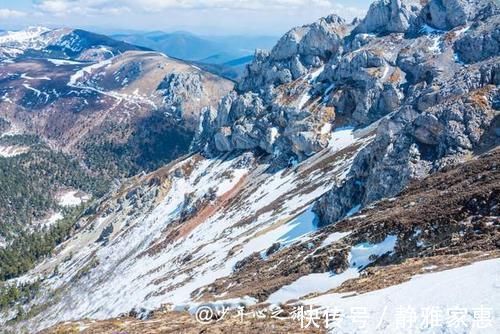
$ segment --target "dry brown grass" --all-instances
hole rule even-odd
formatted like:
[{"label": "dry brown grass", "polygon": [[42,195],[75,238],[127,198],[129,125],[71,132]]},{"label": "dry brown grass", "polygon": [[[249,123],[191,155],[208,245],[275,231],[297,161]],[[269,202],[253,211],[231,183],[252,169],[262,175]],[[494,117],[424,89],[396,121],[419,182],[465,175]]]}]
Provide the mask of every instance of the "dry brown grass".
[{"label": "dry brown grass", "polygon": [[[196,321],[195,317],[186,312],[179,312],[159,311],[154,314],[152,318],[147,320],[139,320],[134,318],[126,317],[100,321],[84,321],[60,324],[39,333],[40,334],[70,334],[78,332],[84,334],[116,334],[120,333],[135,334],[199,334],[203,333],[218,334],[252,334],[256,333],[267,334],[308,333],[326,333],[325,329],[321,328],[314,328],[302,329],[299,321],[288,319],[284,320],[268,318],[262,319],[258,319],[247,317],[242,320],[232,314],[221,320],[214,319],[212,323],[208,324],[202,324]],[[321,326],[321,321],[317,324]]]}]

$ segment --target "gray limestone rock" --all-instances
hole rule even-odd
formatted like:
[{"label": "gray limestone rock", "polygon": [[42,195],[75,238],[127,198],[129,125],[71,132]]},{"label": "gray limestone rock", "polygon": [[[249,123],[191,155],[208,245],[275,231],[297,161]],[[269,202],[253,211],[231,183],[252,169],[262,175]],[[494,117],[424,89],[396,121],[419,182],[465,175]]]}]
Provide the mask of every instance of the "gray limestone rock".
[{"label": "gray limestone rock", "polygon": [[250,91],[257,92],[261,92],[267,89],[267,86],[276,86],[293,81],[306,73],[307,69],[320,66],[331,57],[341,51],[342,41],[343,37],[347,34],[349,29],[344,20],[336,15],[332,15],[323,18],[312,24],[292,29],[281,38],[271,52],[256,51],[254,60],[252,64],[248,65],[242,78],[237,87],[240,92],[245,92]]},{"label": "gray limestone rock", "polygon": [[434,28],[442,30],[450,30],[456,27],[466,25],[467,23],[477,19],[484,19],[491,16],[499,14],[498,2],[494,0],[431,0],[421,11],[420,17],[423,22]]},{"label": "gray limestone rock", "polygon": [[366,16],[356,28],[353,32],[358,33],[378,33],[382,34],[393,33],[405,33],[413,22],[416,20],[421,8],[421,2],[416,0],[379,0],[372,3]]}]

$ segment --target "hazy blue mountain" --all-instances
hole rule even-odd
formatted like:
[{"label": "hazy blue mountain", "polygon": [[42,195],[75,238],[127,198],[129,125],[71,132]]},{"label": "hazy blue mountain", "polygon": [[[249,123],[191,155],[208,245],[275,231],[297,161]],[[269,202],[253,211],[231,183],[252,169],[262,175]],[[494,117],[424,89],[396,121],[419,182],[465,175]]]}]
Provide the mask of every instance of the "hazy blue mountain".
[{"label": "hazy blue mountain", "polygon": [[249,63],[254,59],[253,55],[251,55],[249,56],[242,57],[240,58],[234,59],[225,63],[224,64],[224,65],[232,67],[238,67],[243,66]]},{"label": "hazy blue mountain", "polygon": [[253,55],[255,48],[270,49],[276,42],[278,37],[266,36],[200,36],[184,31],[180,31],[169,33],[158,31],[148,32],[122,33],[113,35],[112,37],[133,44],[146,47],[163,52],[170,56],[187,60],[204,62],[212,64],[224,64],[233,60]]}]

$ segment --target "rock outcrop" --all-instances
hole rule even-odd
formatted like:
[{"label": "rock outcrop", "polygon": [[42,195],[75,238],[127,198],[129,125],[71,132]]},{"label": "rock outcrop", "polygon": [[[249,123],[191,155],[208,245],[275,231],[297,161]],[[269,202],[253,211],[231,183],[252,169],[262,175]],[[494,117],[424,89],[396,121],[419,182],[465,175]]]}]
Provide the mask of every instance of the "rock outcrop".
[{"label": "rock outcrop", "polygon": [[415,0],[380,0],[373,3],[370,7],[366,16],[356,28],[354,33],[379,33],[383,34],[392,33],[405,33],[411,25],[416,19],[421,8],[421,1]]},{"label": "rock outcrop", "polygon": [[163,96],[163,102],[166,108],[170,108],[172,113],[176,114],[179,118],[183,118],[183,104],[191,99],[201,99],[204,93],[202,76],[200,73],[184,72],[167,74],[156,90]]},{"label": "rock outcrop", "polygon": [[467,30],[460,39],[455,42],[454,46],[457,55],[457,59],[466,63],[474,63],[500,54],[500,14],[486,18],[488,19],[479,22],[472,27],[466,28]]},{"label": "rock outcrop", "polygon": [[443,30],[450,30],[456,27],[463,26],[472,21],[483,20],[491,16],[499,14],[498,2],[494,0],[430,0],[420,14],[421,21],[436,29]]},{"label": "rock outcrop", "polygon": [[203,117],[203,132],[201,138],[209,138],[216,150],[224,152],[238,150],[246,150],[259,149],[270,154],[286,156],[292,153],[300,157],[310,155],[328,146],[328,133],[330,129],[317,129],[323,122],[314,118],[309,112],[297,110],[296,108],[283,106],[276,103],[266,107],[264,102],[257,94],[249,92],[241,95],[233,92],[222,99],[217,111],[210,109],[206,110]]},{"label": "rock outcrop", "polygon": [[252,91],[258,93],[266,93],[274,87],[291,82],[305,75],[312,68],[318,68],[329,59],[336,56],[341,50],[343,37],[348,33],[349,29],[344,20],[336,15],[330,15],[312,24],[292,29],[281,38],[271,52],[261,51],[256,52],[254,62],[248,66],[237,88],[241,92]]}]

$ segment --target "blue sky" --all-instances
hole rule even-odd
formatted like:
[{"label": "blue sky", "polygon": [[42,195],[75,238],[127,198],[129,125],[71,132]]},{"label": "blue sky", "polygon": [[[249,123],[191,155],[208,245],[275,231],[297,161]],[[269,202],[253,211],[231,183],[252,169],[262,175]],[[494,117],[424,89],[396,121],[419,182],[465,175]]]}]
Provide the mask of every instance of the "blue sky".
[{"label": "blue sky", "polygon": [[54,27],[76,27],[104,31],[133,30],[161,30],[166,31],[185,30],[200,34],[233,35],[237,34],[262,35],[280,35],[293,26],[309,23],[331,13],[335,13],[349,20],[356,16],[363,16],[372,0],[113,0],[0,0],[0,29],[17,29],[30,25],[44,25]]}]

